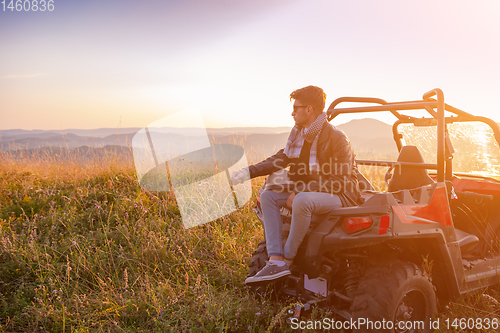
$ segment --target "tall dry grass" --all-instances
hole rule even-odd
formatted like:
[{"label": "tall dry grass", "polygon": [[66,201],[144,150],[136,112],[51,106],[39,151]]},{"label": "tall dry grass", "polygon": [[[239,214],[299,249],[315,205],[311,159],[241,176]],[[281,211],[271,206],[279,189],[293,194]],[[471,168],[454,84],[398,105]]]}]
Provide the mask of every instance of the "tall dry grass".
[{"label": "tall dry grass", "polygon": [[174,197],[168,193],[152,193],[140,188],[135,177],[133,165],[116,163],[117,156],[106,156],[106,163],[92,163],[92,156],[88,156],[84,167],[76,156],[62,160],[57,156],[37,156],[19,159],[7,153],[1,155],[0,180],[0,331],[19,332],[87,332],[132,331],[136,332],[247,331],[262,331],[280,307],[267,300],[256,300],[242,284],[246,275],[246,261],[261,236],[261,227],[251,211],[251,204],[228,216],[201,226],[189,229],[183,228]]},{"label": "tall dry grass", "polygon": [[[198,227],[187,229],[183,227],[174,196],[166,192],[156,193],[141,189],[137,181],[133,164],[123,162],[122,156],[110,153],[86,156],[83,164],[80,154],[54,154],[19,156],[11,152],[0,154],[0,332],[265,332],[274,317],[293,300],[274,300],[270,298],[255,298],[242,283],[247,273],[247,261],[262,236],[261,226],[252,211],[252,204],[263,180],[253,181],[253,199],[241,209],[225,217]],[[478,294],[442,307],[441,318],[463,316],[481,316],[497,312],[496,304]],[[382,189],[381,170],[370,174],[366,168],[365,173],[378,189]],[[331,314],[315,310],[310,318],[320,319]],[[291,331],[284,321],[277,320],[278,331]]]}]

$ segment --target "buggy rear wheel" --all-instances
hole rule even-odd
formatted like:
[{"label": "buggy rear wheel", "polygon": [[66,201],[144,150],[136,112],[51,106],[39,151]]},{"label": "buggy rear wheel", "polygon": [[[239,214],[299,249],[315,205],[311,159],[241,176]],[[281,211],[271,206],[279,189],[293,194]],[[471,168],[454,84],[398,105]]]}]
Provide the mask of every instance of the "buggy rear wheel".
[{"label": "buggy rear wheel", "polygon": [[[256,250],[253,252],[251,260],[249,264],[249,272],[247,277],[255,276],[261,269],[265,267],[268,256],[266,245],[266,241],[264,240],[259,243]],[[250,290],[258,295],[262,295],[266,293],[271,293],[275,296],[278,296],[283,285],[283,281],[279,279],[279,281],[272,283],[264,285],[260,285],[256,284],[249,285]]]},{"label": "buggy rear wheel", "polygon": [[247,276],[248,277],[254,276],[255,275],[264,267],[266,262],[268,259],[268,255],[266,245],[266,241],[262,241],[258,244],[257,248],[252,254],[251,262],[249,264],[249,272]]},{"label": "buggy rear wheel", "polygon": [[[394,260],[367,270],[365,275],[360,279],[351,309],[353,317],[359,319],[364,318],[368,324],[353,331],[355,332],[387,332],[404,333],[431,332],[430,321],[436,312],[436,297],[433,285],[421,267],[409,262],[398,260]],[[385,330],[382,325],[385,321]]]}]

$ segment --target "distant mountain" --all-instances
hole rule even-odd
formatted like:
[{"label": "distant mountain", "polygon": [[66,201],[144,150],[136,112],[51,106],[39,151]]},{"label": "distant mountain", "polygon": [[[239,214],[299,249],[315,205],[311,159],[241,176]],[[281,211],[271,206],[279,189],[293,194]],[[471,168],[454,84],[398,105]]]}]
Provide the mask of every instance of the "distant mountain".
[{"label": "distant mountain", "polygon": [[[131,127],[133,128],[111,128],[89,129],[75,129],[53,130],[24,130],[20,129],[0,130],[0,135],[3,139],[2,141],[13,139],[29,138],[36,137],[44,137],[53,135],[61,137],[69,134],[73,134],[84,137],[104,138],[113,135],[118,135],[131,134],[133,135],[138,132],[141,128]],[[230,127],[226,128],[207,128],[207,134],[212,135],[253,134],[264,134],[290,132],[291,127]],[[199,132],[199,128],[178,128],[172,127],[167,129],[169,133],[175,134],[190,135],[194,132]]]},{"label": "distant mountain", "polygon": [[38,136],[41,134],[44,135],[55,135],[61,137],[70,134],[74,134],[79,136],[98,137],[104,137],[112,135],[118,135],[126,133],[132,133],[134,134],[141,129],[139,128],[102,128],[98,129],[75,129],[53,130],[24,130],[20,129],[4,130],[0,130],[0,135],[5,138],[5,137],[12,138],[18,138]]},{"label": "distant mountain", "polygon": [[[32,150],[61,147],[72,149],[83,147],[103,148],[109,146],[131,147],[133,137],[141,128],[102,128],[91,130],[83,130],[71,129],[59,131],[25,130],[8,130],[0,131],[0,149],[4,151],[25,150]],[[269,156],[285,146],[291,127],[235,127],[233,128],[208,128],[206,132],[212,142],[223,143],[231,143],[241,145],[252,159],[261,159]],[[396,147],[392,137],[392,131],[391,126],[374,119],[360,119],[336,126],[347,134],[359,158],[371,158],[383,155],[397,154]],[[205,131],[195,128],[171,128],[159,130],[153,128],[149,128],[150,133],[154,133],[160,141],[174,146],[188,141],[199,142]]]},{"label": "distant mountain", "polygon": [[351,137],[368,138],[366,139],[377,137],[392,137],[392,126],[378,120],[369,118],[359,119],[352,120],[347,123],[336,126],[343,131],[350,139]]},{"label": "distant mountain", "polygon": [[396,157],[398,154],[397,147],[393,138],[392,130],[392,126],[378,120],[369,118],[352,120],[347,123],[336,126],[347,135],[352,144],[358,159],[382,159],[382,156],[391,156]]}]

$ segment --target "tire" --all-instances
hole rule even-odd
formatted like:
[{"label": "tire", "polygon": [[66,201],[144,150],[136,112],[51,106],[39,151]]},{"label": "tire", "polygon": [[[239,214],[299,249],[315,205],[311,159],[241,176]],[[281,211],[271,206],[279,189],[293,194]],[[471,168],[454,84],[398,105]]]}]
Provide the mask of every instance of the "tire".
[{"label": "tire", "polygon": [[[266,241],[264,240],[259,243],[256,250],[253,252],[251,260],[249,264],[249,272],[247,277],[255,276],[265,265],[268,260],[268,255],[266,245]],[[262,296],[265,294],[267,294],[274,297],[278,297],[280,295],[280,291],[283,285],[283,281],[279,281],[266,285],[250,285],[249,289],[256,294]]]},{"label": "tire", "polygon": [[268,259],[268,255],[265,241],[261,241],[258,245],[257,249],[253,252],[252,256],[251,261],[249,264],[249,272],[247,276],[248,277],[254,276],[258,272],[264,267],[266,262]]},{"label": "tire", "polygon": [[[436,314],[436,297],[433,284],[424,272],[422,268],[410,262],[398,260],[393,260],[367,270],[365,274],[360,280],[354,296],[351,308],[353,318],[358,320],[362,318],[366,319],[366,323],[363,327],[359,326],[352,332],[391,332],[400,333],[431,332],[430,319]],[[414,326],[410,328],[404,328],[409,321]],[[398,327],[399,322],[403,322],[402,329]],[[417,322],[424,326],[417,327]],[[383,327],[383,319],[387,324]],[[369,322],[373,323],[370,327]]]}]

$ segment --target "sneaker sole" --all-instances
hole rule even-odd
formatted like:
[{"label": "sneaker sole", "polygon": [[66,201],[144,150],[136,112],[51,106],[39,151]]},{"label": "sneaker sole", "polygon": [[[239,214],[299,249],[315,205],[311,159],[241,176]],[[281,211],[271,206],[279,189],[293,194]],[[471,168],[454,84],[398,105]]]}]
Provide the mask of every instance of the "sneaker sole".
[{"label": "sneaker sole", "polygon": [[245,284],[260,283],[258,282],[270,281],[278,279],[285,276],[291,275],[291,272],[289,271],[283,271],[281,272],[270,276],[258,277],[250,277],[245,280]]}]

